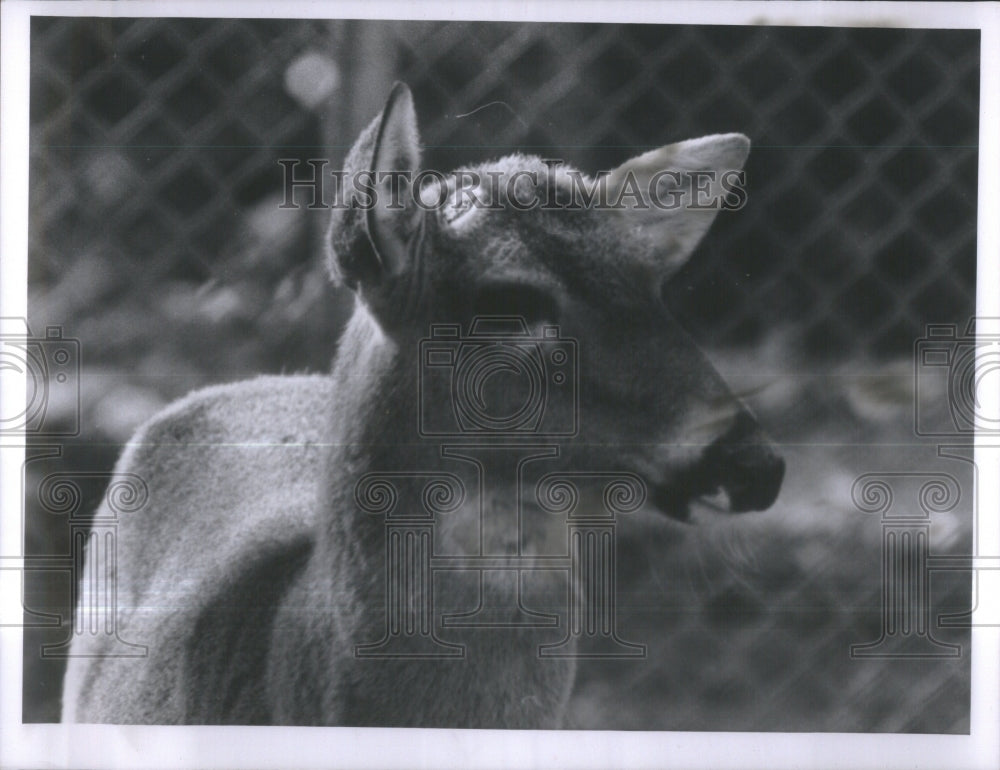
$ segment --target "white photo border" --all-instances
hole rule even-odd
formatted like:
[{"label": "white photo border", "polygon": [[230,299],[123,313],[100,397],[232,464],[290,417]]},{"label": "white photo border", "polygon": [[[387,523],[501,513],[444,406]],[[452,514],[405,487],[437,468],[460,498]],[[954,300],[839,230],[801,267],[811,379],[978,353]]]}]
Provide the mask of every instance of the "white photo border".
[{"label": "white photo border", "polygon": [[[1000,628],[973,628],[971,734],[967,736],[837,734],[425,730],[329,728],[162,727],[25,724],[21,723],[22,637],[20,628],[3,627],[0,638],[0,768],[52,766],[101,768],[362,767],[557,767],[852,768],[994,768],[1000,766]],[[979,28],[981,35],[977,316],[1000,317],[1000,88],[1000,6],[996,3],[729,2],[677,3],[565,0],[426,2],[367,0],[363,2],[182,2],[12,2],[2,3],[2,21],[0,191],[0,316],[27,316],[29,24],[31,15],[78,16],[176,16],[262,18],[357,18],[613,22],[696,24]],[[0,475],[0,542],[20,536],[19,463],[14,452],[5,452]],[[1000,478],[982,476],[977,498],[980,516],[994,515],[980,522],[979,553],[1000,553]],[[21,605],[19,574],[0,569],[0,606]],[[15,387],[0,393],[6,403],[24,403],[25,392]],[[988,608],[995,616],[999,597],[987,595]],[[977,453],[989,444],[979,435]],[[996,404],[984,406],[990,414],[997,412]]]}]

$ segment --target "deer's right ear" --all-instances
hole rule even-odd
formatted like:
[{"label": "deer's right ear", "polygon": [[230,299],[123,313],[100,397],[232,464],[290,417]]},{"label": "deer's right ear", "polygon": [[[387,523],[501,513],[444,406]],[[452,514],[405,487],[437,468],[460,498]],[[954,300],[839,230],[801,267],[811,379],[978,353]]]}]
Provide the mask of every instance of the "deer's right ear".
[{"label": "deer's right ear", "polygon": [[381,114],[362,132],[345,161],[343,183],[346,187],[345,201],[349,207],[335,210],[328,242],[331,248],[328,262],[333,281],[353,288],[375,285],[385,277],[398,276],[407,271],[411,260],[413,241],[418,229],[420,211],[412,201],[409,183],[419,170],[420,154],[417,120],[411,92],[404,83],[396,83]]},{"label": "deer's right ear", "polygon": [[667,195],[665,201],[680,205],[628,207],[618,210],[631,233],[647,241],[653,248],[653,261],[650,265],[654,273],[664,277],[671,275],[687,261],[717,215],[726,192],[725,180],[734,181],[728,174],[738,174],[743,168],[750,149],[750,140],[742,134],[732,133],[706,136],[661,147],[631,159],[609,173],[608,186],[611,200],[616,200],[624,189],[634,190],[641,196],[654,187],[659,188],[657,181],[671,181],[681,194],[676,200]]}]

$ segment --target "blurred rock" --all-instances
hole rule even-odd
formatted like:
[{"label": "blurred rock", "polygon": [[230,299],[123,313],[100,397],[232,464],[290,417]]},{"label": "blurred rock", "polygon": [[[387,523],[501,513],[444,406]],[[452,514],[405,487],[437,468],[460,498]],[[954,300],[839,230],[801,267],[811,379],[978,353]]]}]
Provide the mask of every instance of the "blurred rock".
[{"label": "blurred rock", "polygon": [[868,366],[858,371],[858,364],[851,364],[851,370],[845,372],[842,378],[845,397],[855,416],[863,420],[885,423],[906,421],[914,406],[914,382],[912,361],[905,359],[899,359],[890,363]]},{"label": "blurred rock", "polygon": [[84,162],[81,173],[84,183],[100,204],[107,205],[117,202],[131,189],[135,186],[135,174],[126,157],[118,150],[100,150],[89,154]]},{"label": "blurred rock", "polygon": [[138,426],[165,406],[165,401],[152,390],[128,384],[121,384],[107,392],[95,402],[90,416],[92,427],[110,440],[124,442],[128,440]]},{"label": "blurred rock", "polygon": [[285,73],[284,83],[286,91],[302,105],[308,109],[313,109],[327,99],[338,86],[340,81],[340,73],[336,64],[330,57],[316,51],[307,51],[290,64]]}]

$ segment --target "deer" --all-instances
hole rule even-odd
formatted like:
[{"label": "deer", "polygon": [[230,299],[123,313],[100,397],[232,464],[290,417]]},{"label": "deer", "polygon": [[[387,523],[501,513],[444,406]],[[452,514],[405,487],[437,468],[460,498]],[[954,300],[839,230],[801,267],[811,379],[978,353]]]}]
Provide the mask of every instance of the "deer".
[{"label": "deer", "polygon": [[[74,639],[64,685],[62,721],[87,723],[327,725],[552,729],[562,725],[580,663],[570,639],[567,654],[540,656],[540,644],[565,637],[564,615],[549,623],[522,623],[529,600],[516,594],[532,576],[546,608],[578,589],[568,569],[531,570],[566,549],[566,520],[529,506],[514,514],[516,495],[531,497],[524,473],[605,469],[641,482],[640,504],[670,527],[771,507],[786,469],[778,449],[665,305],[662,287],[688,260],[719,211],[719,206],[527,205],[547,198],[578,203],[586,174],[518,153],[404,188],[422,169],[417,116],[410,88],[397,82],[382,112],[362,131],[344,162],[345,177],[368,180],[345,188],[347,204],[333,209],[327,260],[333,281],[354,291],[354,305],[328,374],[274,375],[197,390],[144,423],[122,453],[114,474],[141,478],[149,498],[141,509],[119,517],[114,551],[102,558],[90,547],[85,573],[104,569],[115,589],[114,633],[79,633]],[[432,613],[422,634],[441,655],[377,654],[387,636],[387,520],[370,509],[379,474],[391,476],[397,508],[419,512],[428,474],[450,486],[430,527],[435,553],[487,557],[489,567],[434,573],[410,597]],[[521,349],[576,355],[575,367],[563,368],[562,391],[549,379],[531,424],[514,421],[525,392],[510,361],[483,371],[472,399],[498,422],[467,425],[455,407],[456,354],[483,318],[517,339],[542,340]],[[654,179],[684,181],[697,172],[742,171],[751,143],[741,134],[720,134],[670,144],[634,157],[603,177],[612,198]],[[464,177],[495,182],[496,205],[475,205]],[[83,580],[77,611],[78,628],[94,628],[94,601]],[[466,617],[478,609],[491,621],[478,627],[442,618]],[[576,505],[600,507],[600,493],[582,487]],[[429,333],[443,325],[448,333],[428,349]],[[713,172],[703,191],[723,193]]]}]

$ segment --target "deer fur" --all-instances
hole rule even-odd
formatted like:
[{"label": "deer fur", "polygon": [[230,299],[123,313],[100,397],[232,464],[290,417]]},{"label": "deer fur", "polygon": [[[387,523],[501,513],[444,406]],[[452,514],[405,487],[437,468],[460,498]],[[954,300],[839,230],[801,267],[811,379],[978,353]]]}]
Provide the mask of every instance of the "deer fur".
[{"label": "deer fur", "polygon": [[[417,436],[419,345],[433,322],[454,320],[466,325],[484,296],[512,297],[511,315],[519,315],[521,286],[544,320],[553,321],[580,344],[579,403],[551,409],[578,409],[578,434],[557,439],[552,468],[606,468],[639,474],[651,492],[646,506],[683,521],[695,499],[722,491],[736,511],[768,507],[776,494],[784,467],[760,429],[661,303],[661,285],[687,260],[717,212],[701,210],[448,210],[360,206],[356,195],[352,207],[334,211],[329,266],[334,280],[355,290],[356,304],[329,375],[261,378],[194,392],[142,426],[120,459],[116,472],[136,474],[148,485],[149,505],[120,520],[117,536],[118,637],[149,649],[144,657],[107,657],[107,635],[82,634],[76,638],[65,684],[62,719],[69,722],[340,725],[546,728],[561,725],[578,663],[571,657],[542,660],[536,653],[539,643],[558,641],[561,632],[544,628],[448,629],[441,638],[465,645],[465,657],[439,660],[364,659],[355,654],[358,645],[377,641],[385,632],[385,521],[357,509],[355,486],[367,472],[401,470],[458,471],[439,444]],[[397,84],[384,110],[361,135],[345,162],[346,172],[421,168],[416,115],[409,89]],[[750,145],[744,136],[729,134],[682,142],[641,155],[611,173],[609,187],[616,192],[628,175],[647,181],[658,169],[741,169]],[[455,579],[438,599],[442,610],[503,603],[504,590],[486,574],[482,584]],[[535,516],[524,524],[523,541],[509,547],[530,556],[565,538],[565,522]],[[470,170],[499,171],[505,180],[518,171],[548,169],[537,157],[514,155]],[[472,515],[471,501],[440,524],[443,547],[463,547],[463,518]],[[565,576],[539,577],[541,592],[566,593]],[[560,167],[556,184],[565,191],[569,170]],[[542,191],[521,182],[517,191],[529,197]],[[499,510],[510,502],[491,498],[482,504]],[[448,393],[430,393],[447,409]]]}]

